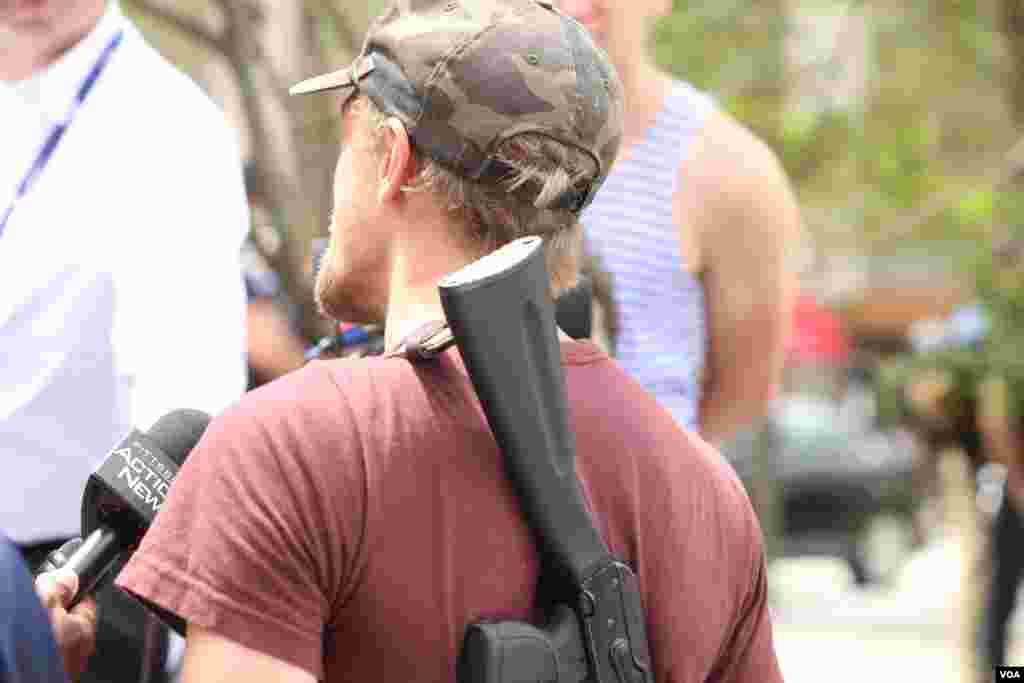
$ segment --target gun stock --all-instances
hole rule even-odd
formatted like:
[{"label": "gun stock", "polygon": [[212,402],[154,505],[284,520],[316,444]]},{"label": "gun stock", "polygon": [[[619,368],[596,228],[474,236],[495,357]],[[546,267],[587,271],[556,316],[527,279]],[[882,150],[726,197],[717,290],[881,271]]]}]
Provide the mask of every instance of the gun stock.
[{"label": "gun stock", "polygon": [[590,519],[575,473],[575,437],[570,425],[554,310],[540,237],[518,239],[444,279],[440,284],[441,302],[472,382],[504,458],[508,476],[516,490],[528,523],[538,537],[543,554],[554,561],[556,569],[581,582],[589,569],[608,557],[608,549]]},{"label": "gun stock", "polygon": [[540,238],[519,239],[444,279],[440,284],[441,302],[472,382],[504,458],[507,475],[515,489],[524,514],[536,538],[542,559],[540,586],[553,579],[557,592],[538,591],[547,622],[539,627],[522,622],[478,622],[468,627],[456,671],[458,683],[654,683],[638,581],[630,568],[612,556],[590,517],[576,476],[574,435],[571,429],[554,311]]}]

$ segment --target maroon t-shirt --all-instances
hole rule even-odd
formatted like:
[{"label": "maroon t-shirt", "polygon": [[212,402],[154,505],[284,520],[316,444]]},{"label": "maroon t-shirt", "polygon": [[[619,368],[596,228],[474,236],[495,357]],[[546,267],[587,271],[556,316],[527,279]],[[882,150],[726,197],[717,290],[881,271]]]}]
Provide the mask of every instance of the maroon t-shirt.
[{"label": "maroon t-shirt", "polygon": [[[483,617],[529,618],[538,568],[537,553],[501,465],[499,453],[455,348],[433,362],[380,358],[318,362],[251,393],[215,420],[180,472],[169,500],[117,583],[168,610],[243,645],[297,665],[326,681],[454,682],[456,658],[467,624]],[[611,359],[590,343],[565,342],[562,346],[581,482],[606,540],[640,577],[657,682],[780,681],[766,599],[766,572],[760,530],[744,490],[727,463],[699,438],[685,431]]]}]

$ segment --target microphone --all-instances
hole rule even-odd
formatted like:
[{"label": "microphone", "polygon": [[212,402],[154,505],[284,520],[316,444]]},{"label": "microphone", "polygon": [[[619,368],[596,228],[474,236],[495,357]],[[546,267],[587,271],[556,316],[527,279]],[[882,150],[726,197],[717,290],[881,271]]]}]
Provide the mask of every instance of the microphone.
[{"label": "microphone", "polygon": [[171,485],[190,451],[198,443],[211,418],[199,410],[183,409],[174,411],[160,418],[146,434],[134,429],[115,447],[89,477],[84,490],[82,502],[82,537],[69,541],[50,554],[40,568],[40,573],[68,566],[79,576],[79,589],[67,609],[72,608],[86,595],[94,591],[122,555],[134,551],[166,499]]}]

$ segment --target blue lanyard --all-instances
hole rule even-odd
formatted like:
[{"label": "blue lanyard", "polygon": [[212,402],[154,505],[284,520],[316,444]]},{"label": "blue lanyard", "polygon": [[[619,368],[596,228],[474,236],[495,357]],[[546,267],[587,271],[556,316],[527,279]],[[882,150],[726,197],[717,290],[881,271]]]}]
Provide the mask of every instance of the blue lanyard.
[{"label": "blue lanyard", "polygon": [[79,87],[69,113],[65,121],[54,126],[44,142],[36,158],[16,189],[15,197],[0,219],[0,238],[2,236],[10,217],[19,201],[26,195],[46,166],[71,123],[108,62],[111,55],[123,38],[123,31],[118,31],[105,48]]}]

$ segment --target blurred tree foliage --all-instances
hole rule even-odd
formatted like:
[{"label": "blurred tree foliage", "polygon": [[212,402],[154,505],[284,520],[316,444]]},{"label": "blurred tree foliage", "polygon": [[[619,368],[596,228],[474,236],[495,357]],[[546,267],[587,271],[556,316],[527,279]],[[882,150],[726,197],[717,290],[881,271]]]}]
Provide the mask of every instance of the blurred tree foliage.
[{"label": "blurred tree foliage", "polygon": [[[675,10],[657,29],[653,49],[657,60],[672,72],[717,95],[724,106],[763,137],[776,150],[796,186],[810,234],[822,248],[851,247],[870,253],[888,253],[908,243],[963,242],[989,237],[994,218],[993,185],[1005,165],[1006,152],[1016,143],[1016,126],[1008,103],[1007,86],[1017,72],[1000,25],[1004,5],[994,0],[918,0],[913,3],[811,0],[700,3],[677,0]],[[852,65],[867,84],[862,97],[836,105],[807,107],[793,97],[794,69],[785,58],[787,47],[802,39],[800,16],[831,16],[838,27],[834,36],[819,37],[817,61],[797,68],[817,71],[817,82],[827,89],[830,76],[838,86],[848,75],[850,56],[864,52],[866,63]]]},{"label": "blurred tree foliage", "polygon": [[976,402],[983,399],[984,384],[995,380],[1006,393],[1003,419],[1010,423],[1024,418],[1024,233],[1024,200],[1017,191],[995,193],[979,201],[986,205],[985,210],[1005,220],[1007,237],[994,244],[983,240],[964,252],[963,260],[978,300],[986,314],[989,328],[983,343],[924,352],[912,356],[890,360],[883,364],[879,387],[880,413],[884,423],[894,423],[907,416],[906,388],[929,373],[939,373],[950,388],[942,401],[945,414],[952,417],[973,409]]},{"label": "blurred tree foliage", "polygon": [[[1015,200],[1017,139],[1024,110],[1024,46],[1018,0],[916,0],[910,4],[875,0],[720,0],[711,4],[677,0],[673,13],[658,25],[651,46],[658,63],[713,95],[776,150],[795,185],[808,232],[819,252],[833,249],[885,254],[911,247],[923,253],[951,252],[968,268],[976,267],[974,246],[1010,236],[1024,208]],[[281,246],[262,246],[294,300],[304,306],[307,334],[314,337],[320,328],[311,304],[308,262],[310,240],[325,234],[330,211],[330,179],[336,152],[336,121],[332,98],[288,98],[285,87],[303,77],[345,64],[357,49],[367,21],[380,10],[386,0],[123,0],[125,7],[155,44],[223,102],[233,103],[248,155],[258,168],[258,194],[269,211]],[[854,97],[828,98],[850,80],[864,84]],[[821,98],[800,93],[805,73],[812,73]],[[803,18],[824,15],[831,34]],[[815,46],[810,59],[793,61],[807,43]]]},{"label": "blurred tree foliage", "polygon": [[[938,371],[951,385],[944,407],[952,416],[974,403],[985,378],[1000,377],[1009,389],[1011,412],[1024,417],[1024,257],[1024,198],[1019,190],[1024,148],[1024,4],[1018,0],[918,0],[908,3],[861,0],[792,0],[759,4],[727,0],[713,4],[677,0],[675,10],[657,29],[653,47],[657,61],[674,73],[717,95],[721,104],[765,139],[776,150],[795,185],[810,237],[819,250],[850,250],[871,255],[949,256],[990,314],[991,329],[984,349],[948,348],[886,363],[881,372],[880,410],[884,419],[895,419],[906,409],[904,388],[927,371]],[[851,68],[860,69],[865,86],[860,97],[837,102],[800,96],[800,68],[818,72],[816,83],[841,87]],[[831,35],[817,35],[819,55],[794,66],[791,47],[803,39],[801,17],[829,16],[840,27]]]}]

